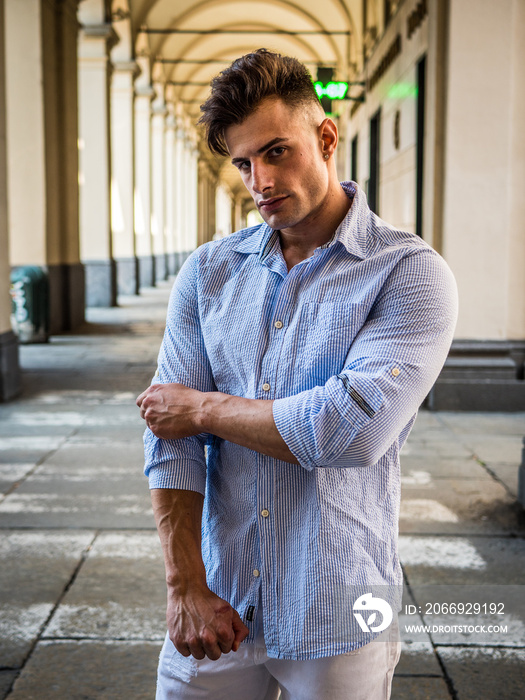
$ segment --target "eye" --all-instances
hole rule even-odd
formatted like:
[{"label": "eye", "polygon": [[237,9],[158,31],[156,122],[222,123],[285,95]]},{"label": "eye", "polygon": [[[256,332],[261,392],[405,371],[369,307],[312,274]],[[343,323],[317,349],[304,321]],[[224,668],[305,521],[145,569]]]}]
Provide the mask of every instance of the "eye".
[{"label": "eye", "polygon": [[269,151],[269,155],[272,156],[279,156],[283,154],[286,149],[285,148],[285,147],[280,146],[276,146]]},{"label": "eye", "polygon": [[250,161],[242,161],[236,164],[240,172],[247,172],[249,171],[251,166]]}]

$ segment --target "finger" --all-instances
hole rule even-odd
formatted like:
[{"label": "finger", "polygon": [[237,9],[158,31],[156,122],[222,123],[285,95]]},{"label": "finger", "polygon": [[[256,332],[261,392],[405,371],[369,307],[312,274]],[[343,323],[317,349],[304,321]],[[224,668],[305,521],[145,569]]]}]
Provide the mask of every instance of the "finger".
[{"label": "finger", "polygon": [[232,646],[232,651],[237,651],[239,648],[241,642],[247,637],[249,633],[249,629],[244,624],[241,619],[237,611],[235,609],[233,612],[232,626],[234,634],[234,640]]},{"label": "finger", "polygon": [[186,657],[190,657],[191,653],[187,644],[176,644],[173,642],[175,647],[180,654]]},{"label": "finger", "polygon": [[216,643],[210,644],[203,644],[203,648],[206,655],[210,660],[218,660],[223,652],[218,643],[214,642]]},{"label": "finger", "polygon": [[144,398],[145,394],[145,392],[143,392],[137,397],[136,401],[136,405],[139,407],[140,407]]},{"label": "finger", "polygon": [[205,653],[202,646],[200,642],[195,639],[193,639],[188,642],[188,647],[191,654],[195,659],[201,660],[205,657]]}]

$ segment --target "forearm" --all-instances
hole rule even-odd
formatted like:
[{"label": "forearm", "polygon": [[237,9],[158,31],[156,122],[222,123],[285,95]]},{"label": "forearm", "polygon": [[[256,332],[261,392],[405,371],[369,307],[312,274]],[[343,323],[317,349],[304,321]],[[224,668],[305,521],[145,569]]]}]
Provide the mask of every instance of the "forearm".
[{"label": "forearm", "polygon": [[152,489],[151,496],[154,514],[165,560],[166,578],[168,588],[177,594],[184,595],[190,586],[206,585],[206,576],[201,551],[201,527],[203,500],[203,496],[199,493],[193,491],[169,489]]},{"label": "forearm", "polygon": [[202,393],[198,420],[201,432],[207,432],[229,441],[274,458],[291,463],[298,464],[297,460],[284,441],[276,427],[272,411],[273,401],[248,399],[217,392]]}]

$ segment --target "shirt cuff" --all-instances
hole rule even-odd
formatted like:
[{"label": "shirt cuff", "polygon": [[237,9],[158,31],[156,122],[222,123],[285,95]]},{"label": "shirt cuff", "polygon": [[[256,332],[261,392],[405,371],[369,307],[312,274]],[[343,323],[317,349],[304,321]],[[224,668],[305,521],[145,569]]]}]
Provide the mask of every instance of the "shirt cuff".
[{"label": "shirt cuff", "polygon": [[290,397],[275,400],[273,404],[273,416],[278,431],[292,453],[303,467],[311,471],[314,467],[331,466],[346,466],[340,460],[354,439],[369,423],[383,404],[384,397],[382,392],[374,381],[360,373],[347,371],[336,377],[331,377],[325,385]]},{"label": "shirt cuff", "polygon": [[177,461],[171,461],[163,462],[149,468],[147,475],[150,489],[176,489],[194,491],[205,495],[206,479],[206,466],[197,461],[189,459],[185,460],[178,459]]}]

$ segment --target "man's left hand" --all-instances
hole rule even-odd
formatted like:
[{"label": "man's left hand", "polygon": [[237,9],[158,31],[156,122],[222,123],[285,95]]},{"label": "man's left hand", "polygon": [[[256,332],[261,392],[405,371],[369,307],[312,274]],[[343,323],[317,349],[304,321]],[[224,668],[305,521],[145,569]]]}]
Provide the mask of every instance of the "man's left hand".
[{"label": "man's left hand", "polygon": [[148,427],[157,437],[165,439],[179,439],[199,434],[198,420],[200,413],[200,405],[204,396],[202,392],[187,387],[181,384],[171,383],[152,385],[139,395],[136,402],[140,409],[140,415],[145,420]]}]

